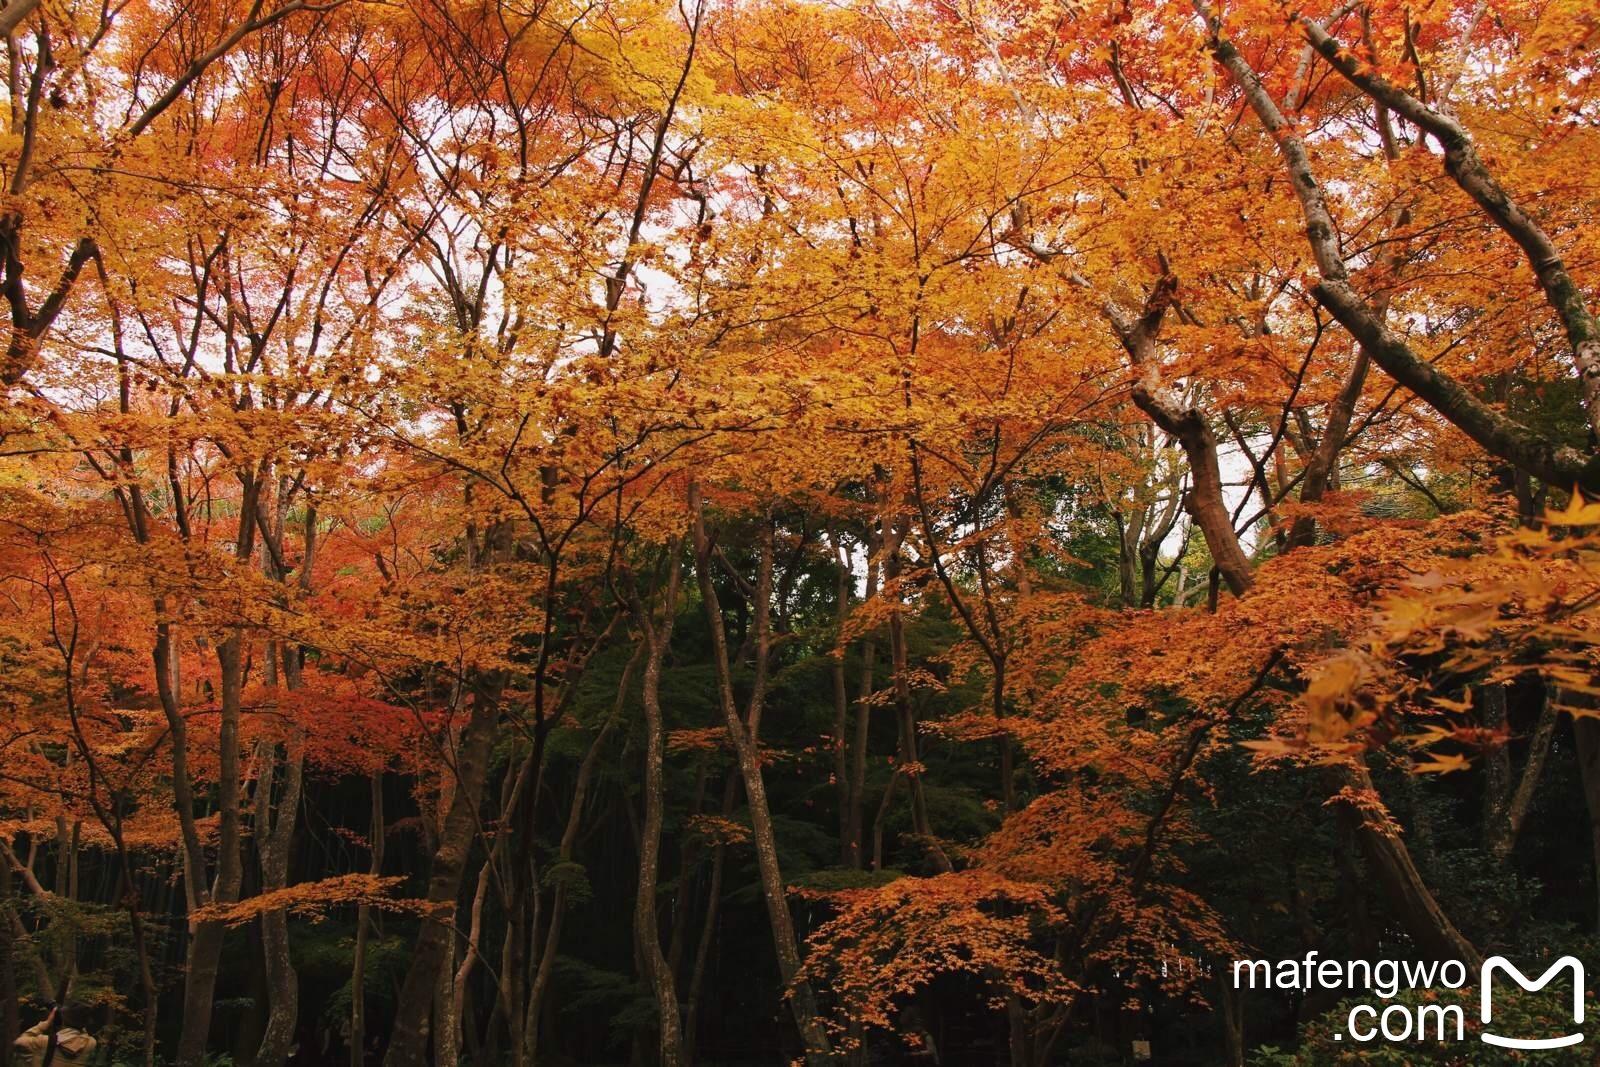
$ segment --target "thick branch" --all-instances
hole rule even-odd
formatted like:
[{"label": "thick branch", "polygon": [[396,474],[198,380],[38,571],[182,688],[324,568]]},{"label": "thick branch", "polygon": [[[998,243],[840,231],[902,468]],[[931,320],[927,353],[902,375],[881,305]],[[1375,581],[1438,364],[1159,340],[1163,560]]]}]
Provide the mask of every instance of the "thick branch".
[{"label": "thick branch", "polygon": [[1234,80],[1264,128],[1273,136],[1286,163],[1306,222],[1306,233],[1322,279],[1312,293],[1352,334],[1384,370],[1423,399],[1487,451],[1544,480],[1559,485],[1579,484],[1600,489],[1600,462],[1573,449],[1555,445],[1537,432],[1489,407],[1453,379],[1422,359],[1397,335],[1387,329],[1368,303],[1352,287],[1322,187],[1316,177],[1304,142],[1265,89],[1257,75],[1230,42],[1220,37],[1218,24],[1202,1],[1195,8],[1207,23],[1212,54]]},{"label": "thick branch", "polygon": [[1456,119],[1432,108],[1408,92],[1390,83],[1342,46],[1314,21],[1302,18],[1298,21],[1311,44],[1341,75],[1380,104],[1434,136],[1444,150],[1444,170],[1522,250],[1535,273],[1549,303],[1561,319],[1574,355],[1590,429],[1600,440],[1600,326],[1549,237],[1535,219],[1521,209],[1483,163],[1467,130]]},{"label": "thick branch", "polygon": [[1398,382],[1410,389],[1487,451],[1553,485],[1569,487],[1577,483],[1589,488],[1600,488],[1600,459],[1566,446],[1557,445],[1535,431],[1480,401],[1459,383],[1413,352],[1406,342],[1380,322],[1363,299],[1345,281],[1325,281],[1312,289],[1315,298],[1344,325],[1376,362]]},{"label": "thick branch", "polygon": [[1157,426],[1178,441],[1189,462],[1192,482],[1183,505],[1201,531],[1218,569],[1234,595],[1241,595],[1253,585],[1251,564],[1240,545],[1224,502],[1216,439],[1203,415],[1194,406],[1181,407],[1162,398],[1155,357],[1157,337],[1163,316],[1175,299],[1177,279],[1168,273],[1160,279],[1148,297],[1142,315],[1135,323],[1110,303],[1105,310],[1140,376],[1132,388],[1132,400]]}]

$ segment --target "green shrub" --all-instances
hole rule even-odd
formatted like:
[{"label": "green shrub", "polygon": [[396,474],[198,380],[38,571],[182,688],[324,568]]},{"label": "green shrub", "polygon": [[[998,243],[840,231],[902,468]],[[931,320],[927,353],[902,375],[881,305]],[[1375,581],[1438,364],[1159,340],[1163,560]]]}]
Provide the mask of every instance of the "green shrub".
[{"label": "green shrub", "polygon": [[[1591,1041],[1560,1049],[1530,1051],[1503,1049],[1482,1043],[1477,988],[1467,987],[1457,990],[1405,990],[1387,1002],[1368,996],[1349,999],[1301,1027],[1299,1049],[1285,1050],[1264,1045],[1254,1050],[1249,1060],[1251,1067],[1345,1067],[1358,1064],[1376,1067],[1482,1067],[1487,1064],[1514,1064],[1518,1067],[1592,1067],[1596,1057]],[[1391,1043],[1380,1037],[1368,1042],[1354,1043],[1348,1034],[1350,1009],[1368,1003],[1381,1012],[1388,1004],[1399,1004],[1414,1008],[1427,1004],[1460,1007],[1465,1021],[1463,1041],[1409,1040]],[[1555,1036],[1573,1032],[1570,986],[1564,993],[1554,986],[1533,994],[1513,987],[1496,986],[1493,1032],[1518,1038]],[[1585,1020],[1592,1020],[1598,1006],[1592,993],[1585,1000]],[[1376,1028],[1376,1021],[1364,1017],[1362,1028]]]}]

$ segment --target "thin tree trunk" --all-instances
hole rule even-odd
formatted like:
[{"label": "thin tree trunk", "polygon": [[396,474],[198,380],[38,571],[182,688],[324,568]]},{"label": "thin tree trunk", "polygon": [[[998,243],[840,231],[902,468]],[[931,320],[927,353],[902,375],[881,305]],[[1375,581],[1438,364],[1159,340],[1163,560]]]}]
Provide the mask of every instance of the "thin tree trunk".
[{"label": "thin tree trunk", "polygon": [[510,1059],[511,1067],[522,1067],[529,1053],[525,1046],[526,1033],[520,1026],[524,973],[521,959],[530,926],[526,912],[533,910],[535,923],[541,894],[538,882],[531,869],[527,881],[521,881],[522,866],[532,867],[533,858],[512,856],[512,814],[536,773],[531,751],[528,758],[516,760],[519,769],[502,777],[500,804],[501,817],[484,862],[479,868],[469,913],[468,926],[452,982],[451,1016],[462,1020],[470,978],[482,955],[484,911],[491,883],[497,883],[506,923],[501,939],[500,965],[491,1028],[495,1019],[505,1019],[511,1044]]},{"label": "thin tree trunk", "polygon": [[718,683],[718,694],[746,794],[763,893],[781,976],[787,990],[790,1007],[805,1047],[808,1064],[824,1065],[832,1054],[829,1039],[817,1016],[816,996],[808,981],[799,975],[800,963],[798,947],[789,910],[761,768],[757,739],[770,649],[769,627],[772,569],[772,546],[770,525],[764,531],[755,601],[756,671],[747,715],[741,720],[734,697],[728,647],[721,607],[712,578],[712,546],[706,532],[699,486],[691,484],[689,496],[698,583],[711,636]]},{"label": "thin tree trunk", "polygon": [[1243,997],[1241,991],[1233,988],[1230,975],[1224,973],[1218,978],[1219,1005],[1224,1034],[1225,1067],[1244,1067],[1245,1057]]},{"label": "thin tree trunk", "polygon": [[719,841],[714,847],[711,865],[705,919],[691,968],[685,1012],[684,1034],[685,1064],[694,1064],[699,1010],[711,945],[715,937],[716,925],[719,917],[726,847]]},{"label": "thin tree trunk", "polygon": [[[705,916],[692,965],[685,1008],[684,1037],[685,1061],[692,1067],[696,1057],[699,1009],[701,1003],[709,954],[715,935],[720,908],[727,849],[725,843],[720,840],[714,845]],[[729,774],[725,780],[721,812],[723,819],[731,818],[738,795],[740,781],[737,775]]]},{"label": "thin tree trunk", "polygon": [[[667,939],[666,959],[669,967],[681,982],[689,918],[693,908],[693,893],[695,889],[702,848],[698,838],[690,836],[680,841],[678,851],[678,878],[671,897],[671,924]],[[695,784],[686,810],[690,818],[698,815],[703,807],[709,771],[710,752],[701,752],[695,758]]]},{"label": "thin tree trunk", "polygon": [[[1302,504],[1320,501],[1331,486],[1337,471],[1338,458],[1345,444],[1353,414],[1366,380],[1370,358],[1365,348],[1358,345],[1354,362],[1345,383],[1330,409],[1327,423],[1311,458],[1307,463],[1302,480],[1300,498]],[[1316,520],[1307,514],[1294,519],[1287,541],[1288,548],[1313,544],[1316,537]]]},{"label": "thin tree trunk", "polygon": [[[1300,496],[1302,503],[1313,503],[1321,500],[1328,490],[1337,486],[1339,456],[1347,441],[1352,418],[1366,381],[1371,361],[1369,351],[1358,342],[1350,373],[1330,408],[1324,431],[1305,467]],[[1391,166],[1400,159],[1400,151],[1387,110],[1380,103],[1374,113],[1384,157]],[[1315,541],[1316,523],[1309,515],[1295,520],[1287,540],[1287,547],[1310,545]],[[1388,215],[1389,232],[1397,230],[1409,220],[1409,209],[1397,202]],[[1372,312],[1381,322],[1387,318],[1390,300],[1388,293],[1381,293],[1372,304]],[[1392,246],[1389,252],[1380,252],[1380,262],[1385,269],[1394,270],[1400,266],[1399,246]],[[1375,64],[1377,57],[1369,20],[1363,11],[1363,29],[1370,57]]]},{"label": "thin tree trunk", "polygon": [[681,1067],[683,1055],[675,977],[661,950],[656,901],[664,804],[663,788],[665,745],[664,720],[660,702],[661,671],[674,626],[681,569],[681,541],[675,537],[668,541],[669,568],[658,624],[652,620],[652,611],[635,596],[633,613],[645,636],[649,649],[643,679],[642,699],[646,718],[646,741],[644,787],[644,816],[641,831],[634,920],[635,941],[656,1001],[658,1018],[659,1060],[661,1067]]},{"label": "thin tree trunk", "polygon": [[[499,853],[480,866],[476,887],[470,907],[468,929],[459,965],[454,968],[451,984],[451,1017],[459,1021],[464,1018],[467,988],[474,965],[478,958],[482,943],[484,910],[491,878],[494,874]],[[519,1035],[513,1032],[513,1064],[520,1063]]]},{"label": "thin tree trunk", "polygon": [[[277,745],[258,746],[257,802],[255,826],[263,892],[283,889],[288,885],[289,863],[301,798],[304,761],[304,739],[290,712],[291,724],[282,763],[283,780],[282,793],[274,807],[272,794],[278,770]],[[299,996],[298,979],[290,955],[286,914],[282,910],[263,913],[261,923],[270,1013],[255,1060],[256,1067],[282,1067],[290,1055],[298,1019]],[[287,479],[280,478],[274,516],[267,518],[265,497],[258,497],[258,519],[263,532],[262,569],[270,579],[282,582],[288,576],[280,571],[284,521],[290,501]],[[275,689],[280,680],[276,652],[282,655],[281,682],[291,701],[302,686],[302,651],[297,644],[267,641],[264,663],[264,682]],[[303,549],[298,585],[302,591],[310,591],[317,546],[317,509],[307,506],[303,524]]]},{"label": "thin tree trunk", "polygon": [[[239,734],[243,680],[243,634],[236,630],[216,647],[221,681],[218,796],[219,818],[217,874],[209,895],[210,903],[227,904],[237,902],[242,880],[242,859],[240,845],[240,797]],[[177,1057],[178,1067],[202,1067],[213,1013],[213,997],[218,976],[225,926],[220,920],[191,921],[192,930],[186,957],[184,1012]],[[197,885],[204,880],[203,867],[193,873]]]},{"label": "thin tree trunk", "polygon": [[1173,437],[1184,451],[1190,469],[1191,485],[1183,506],[1201,532],[1216,567],[1235,595],[1242,595],[1253,583],[1251,563],[1238,541],[1224,497],[1215,435],[1203,415],[1191,404],[1175,403],[1159,379],[1157,354],[1158,334],[1165,314],[1175,301],[1178,279],[1166,273],[1155,284],[1138,319],[1133,321],[1119,308],[1108,300],[1103,307],[1139,375],[1130,392],[1134,403],[1161,429]]},{"label": "thin tree trunk", "polygon": [[13,950],[16,940],[12,935],[11,922],[15,917],[11,904],[12,884],[12,872],[8,862],[0,859],[0,910],[9,929],[0,937],[0,1067],[12,1067],[12,1044],[20,1030],[16,984],[13,968]]},{"label": "thin tree trunk", "polygon": [[850,558],[840,537],[835,534],[833,543],[838,572],[836,587],[836,646],[831,657],[830,672],[834,699],[833,750],[834,781],[839,817],[840,862],[847,867],[856,865],[860,842],[852,843],[850,821],[851,791],[849,737],[849,695],[843,642],[844,628],[849,614],[851,583]]},{"label": "thin tree trunk", "polygon": [[[453,985],[459,936],[459,885],[451,912],[451,928],[444,940],[441,962],[432,982],[430,1018],[428,1037],[431,1041],[434,1067],[447,1064],[453,1067],[457,1059],[454,1048],[455,1041]],[[442,782],[435,817],[438,823],[438,835],[440,842],[445,839],[447,819],[461,788],[459,778],[446,777]],[[452,731],[447,731],[446,751],[448,760],[460,760],[461,744]],[[470,842],[464,854],[461,880],[465,879],[465,860],[471,857]],[[480,815],[477,820],[480,829],[484,820]]]},{"label": "thin tree trunk", "polygon": [[1118,510],[1115,514],[1118,532],[1118,577],[1119,603],[1124,608],[1134,608],[1139,602],[1139,584],[1137,578],[1139,558],[1138,548],[1141,536],[1145,509],[1134,508],[1127,511]]},{"label": "thin tree trunk", "polygon": [[[366,1016],[365,971],[372,922],[369,904],[360,904],[357,913],[357,926],[351,982],[351,1067],[365,1067]],[[383,771],[381,767],[370,775],[371,828],[369,840],[370,862],[369,871],[375,878],[382,875],[386,830],[383,800]]]},{"label": "thin tree trunk", "polygon": [[910,687],[910,672],[902,596],[897,583],[902,567],[900,549],[909,530],[909,518],[900,515],[891,524],[884,548],[884,582],[895,591],[896,609],[890,613],[888,622],[894,699],[897,715],[899,755],[898,768],[906,779],[910,795],[913,830],[937,868],[945,872],[952,870],[952,865],[932,826],[923,785],[915,713]]},{"label": "thin tree trunk", "polygon": [[[849,796],[846,827],[848,846],[847,861],[854,869],[860,869],[863,861],[864,802],[869,755],[872,701],[874,691],[877,644],[872,634],[863,634],[861,674],[858,685],[857,707],[849,771]],[[869,602],[878,595],[880,561],[876,553],[878,539],[869,525],[866,544],[867,564],[865,597]]]},{"label": "thin tree trunk", "polygon": [[[1333,806],[1340,822],[1351,830],[1363,858],[1370,879],[1420,951],[1437,960],[1457,959],[1473,970],[1482,962],[1478,950],[1457,930],[1431,894],[1389,818],[1376,816],[1360,798],[1375,796],[1375,788],[1365,766],[1352,763],[1332,769],[1333,781],[1340,791]],[[1356,795],[1348,798],[1342,796],[1346,790]]]},{"label": "thin tree trunk", "polygon": [[[1509,853],[1509,845],[1502,845],[1509,825],[1507,821],[1513,788],[1509,746],[1501,742],[1485,755],[1482,766],[1484,783],[1482,835],[1484,850],[1502,861]],[[1484,728],[1494,733],[1503,733],[1507,725],[1507,695],[1505,684],[1486,684],[1478,688],[1478,700]]]},{"label": "thin tree trunk", "polygon": [[446,1065],[453,1067],[459,1063],[459,1027],[455,1010],[454,983],[458,939],[453,930],[445,943],[441,965],[435,976],[433,986],[433,1017],[431,1033],[433,1048],[433,1060],[435,1067]]},{"label": "thin tree trunk", "polygon": [[[642,641],[624,667],[611,712],[592,741],[579,768],[567,821],[558,849],[558,863],[571,863],[582,821],[582,814],[591,782],[606,740],[620,717],[639,663],[649,650]],[[558,880],[552,899],[551,912],[537,966],[529,989],[525,1043],[528,1059],[537,1061],[538,1024],[561,941],[567,893],[564,881]]]},{"label": "thin tree trunk", "polygon": [[1559,717],[1555,701],[1550,693],[1544,698],[1529,744],[1528,753],[1517,785],[1504,812],[1502,826],[1491,844],[1490,852],[1501,862],[1508,860],[1523,826],[1549,755]]},{"label": "thin tree trunk", "polygon": [[[298,979],[290,957],[286,913],[280,910],[262,914],[261,926],[268,984],[269,1016],[256,1059],[257,1067],[281,1067],[291,1052],[298,1014]],[[283,789],[270,830],[263,837],[261,828],[269,824],[265,811],[270,805],[272,779],[268,776],[257,786],[262,794],[258,802],[257,830],[263,893],[284,888],[288,883],[290,848],[301,792],[304,751],[303,742],[292,740],[283,763]],[[264,769],[269,770],[276,761],[269,753]]]},{"label": "thin tree trunk", "polygon": [[871,870],[883,870],[883,853],[885,824],[899,780],[902,776],[897,766],[892,772],[882,795],[873,821],[872,834]]},{"label": "thin tree trunk", "polygon": [[387,1067],[423,1067],[426,1061],[430,1017],[440,974],[450,975],[448,961],[452,960],[460,887],[467,858],[479,825],[477,809],[481,801],[500,712],[500,693],[505,681],[497,671],[476,676],[469,719],[455,764],[455,788],[432,860],[427,897],[436,914],[423,922],[398,999],[395,1023],[384,1062]]},{"label": "thin tree trunk", "polygon": [[[268,743],[260,753],[257,790],[256,827],[262,893],[287,887],[292,843],[301,799],[304,761],[304,742],[297,727],[291,730],[282,761],[283,786],[276,805],[271,801],[277,769],[277,745]],[[298,1018],[299,994],[298,979],[290,955],[286,912],[279,910],[262,914],[261,925],[268,986],[269,1016],[256,1058],[256,1067],[282,1067],[290,1055]],[[302,683],[299,649],[291,646],[283,648],[283,683],[291,701]]]}]

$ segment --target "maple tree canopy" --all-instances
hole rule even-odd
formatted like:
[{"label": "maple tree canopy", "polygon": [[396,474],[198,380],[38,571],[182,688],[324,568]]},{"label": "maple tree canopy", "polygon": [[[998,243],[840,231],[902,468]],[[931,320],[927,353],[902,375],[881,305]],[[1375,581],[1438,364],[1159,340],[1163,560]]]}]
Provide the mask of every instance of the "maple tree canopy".
[{"label": "maple tree canopy", "polygon": [[[116,1064],[369,1064],[1064,1063],[1325,1064],[1361,1062],[1339,1001],[1234,988],[1229,960],[1593,956],[1600,904],[1600,15],[1584,0],[1061,1],[877,0],[6,0],[0,287],[9,320],[0,366],[0,1058],[59,1000]],[[1407,1046],[1397,1063],[1463,1063],[1449,1045]],[[1541,1026],[1534,994],[1495,1012]]]}]

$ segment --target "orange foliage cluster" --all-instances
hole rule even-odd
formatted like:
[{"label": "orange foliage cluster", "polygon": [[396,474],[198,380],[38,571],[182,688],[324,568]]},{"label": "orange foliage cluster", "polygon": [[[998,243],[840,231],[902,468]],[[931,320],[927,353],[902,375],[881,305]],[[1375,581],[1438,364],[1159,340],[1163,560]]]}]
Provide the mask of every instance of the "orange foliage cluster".
[{"label": "orange foliage cluster", "polygon": [[[837,891],[791,983],[823,986],[835,1040],[893,1022],[895,1003],[953,971],[1035,1011],[1109,984],[1194,997],[1202,973],[1158,961],[1224,955],[1237,939],[1184,870],[1213,760],[1247,732],[1262,774],[1286,764],[1349,768],[1392,744],[1423,770],[1455,771],[1505,736],[1473,724],[1471,690],[1538,675],[1577,716],[1596,716],[1595,648],[1600,332],[1591,309],[1600,250],[1595,14],[1579,0],[1198,4],[659,2],[241,4],[14,0],[0,11],[13,61],[1,154],[0,267],[11,327],[0,377],[0,841],[51,838],[182,870],[193,929],[354,907],[449,911],[472,894],[441,883],[431,904],[395,899],[381,871],[283,885],[304,775],[407,779],[440,870],[540,845],[569,865],[584,805],[552,829],[543,773],[553,735],[606,753],[613,727],[705,778],[737,758],[797,778],[833,752],[842,808],[852,803],[854,716],[894,721],[896,750],[869,753],[887,812],[903,787],[925,870],[872,888]],[[696,547],[701,607],[720,586],[743,630],[718,679],[731,723],[639,727],[632,686],[660,686],[691,523],[709,516],[715,537]],[[768,664],[805,645],[868,665],[828,735],[783,749],[758,736]],[[996,760],[993,832],[942,842],[927,812],[934,742]],[[575,711],[590,663],[629,642],[653,653],[602,724]],[[682,827],[717,856],[763,835],[728,813],[691,812]],[[837,595],[777,581],[823,559],[831,537]],[[418,959],[452,972],[457,940],[423,924]],[[1357,782],[1329,792],[1385,826],[1382,800]],[[276,872],[241,901],[245,842]],[[789,625],[830,594],[840,601],[828,624]],[[517,908],[531,886],[484,875]]]}]

